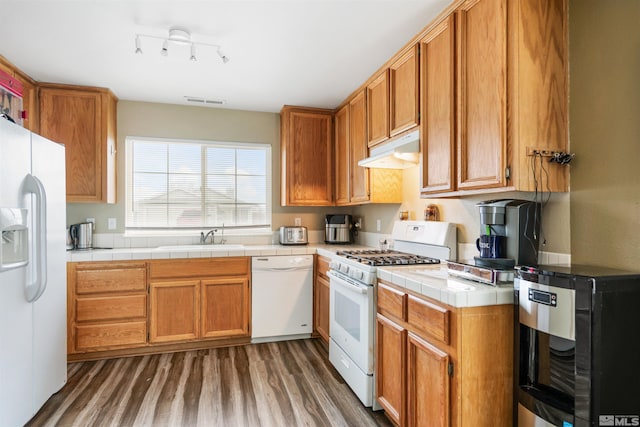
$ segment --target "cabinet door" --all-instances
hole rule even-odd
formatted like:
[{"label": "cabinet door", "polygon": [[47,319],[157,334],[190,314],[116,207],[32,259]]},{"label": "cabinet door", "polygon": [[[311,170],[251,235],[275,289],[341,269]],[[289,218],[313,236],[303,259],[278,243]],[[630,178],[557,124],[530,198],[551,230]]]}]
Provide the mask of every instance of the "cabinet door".
[{"label": "cabinet door", "polygon": [[69,89],[58,86],[56,87],[40,87],[40,135],[65,145],[67,173],[67,202],[98,202],[115,203],[116,199],[115,185],[116,108],[116,98],[104,89],[95,88],[91,90]]},{"label": "cabinet door", "polygon": [[506,51],[506,9],[505,0],[469,0],[463,4],[457,13],[458,59],[459,128],[458,133],[458,189],[474,189],[506,186],[505,172],[506,164],[506,86],[507,82]]},{"label": "cabinet door", "polygon": [[371,147],[384,141],[389,138],[389,87],[388,70],[385,70],[372,82],[367,86],[366,99],[367,97],[367,114],[368,124],[367,128],[368,142],[368,146]]},{"label": "cabinet door", "polygon": [[455,73],[454,64],[455,48],[454,18],[450,16],[427,34],[421,42],[421,89],[422,93],[421,122],[422,152],[421,173],[421,194],[428,194],[455,190]]},{"label": "cabinet door", "polygon": [[349,193],[350,186],[349,177],[350,162],[349,151],[349,105],[347,104],[337,111],[335,115],[334,127],[335,135],[335,203],[338,205],[345,205],[350,202]]},{"label": "cabinet door", "polygon": [[367,157],[368,153],[368,148],[366,136],[366,122],[367,118],[365,96],[365,92],[361,91],[349,102],[350,110],[350,122],[349,131],[350,153],[350,199],[352,204],[368,202],[370,198],[369,175],[369,169],[359,166],[357,162]]},{"label": "cabinet door", "polygon": [[329,334],[329,317],[330,285],[329,281],[324,277],[317,275],[314,292],[314,323],[316,331],[324,341],[328,344],[330,335]]},{"label": "cabinet door", "polygon": [[150,282],[150,342],[155,343],[194,339],[200,337],[199,328],[200,314],[199,310],[200,294],[200,282],[195,280],[187,281]]},{"label": "cabinet door", "polygon": [[396,60],[389,68],[390,86],[390,136],[395,135],[418,125],[419,121],[419,96],[418,73],[419,75],[418,44]]},{"label": "cabinet door", "polygon": [[307,109],[294,107],[284,107],[281,115],[283,140],[281,145],[282,163],[282,206],[329,206],[333,204],[333,190],[332,149],[333,143],[332,120],[332,112],[328,110]]},{"label": "cabinet door", "polygon": [[408,333],[408,351],[407,358],[407,426],[448,427],[450,418],[450,395],[449,356],[445,353],[412,333]]},{"label": "cabinet door", "polygon": [[201,302],[202,338],[210,338],[249,336],[250,308],[250,299],[249,280],[245,278],[221,278],[221,279],[202,280],[201,291]]},{"label": "cabinet door", "polygon": [[404,426],[405,410],[405,355],[407,330],[381,315],[377,314],[376,321],[377,325],[376,332],[376,398],[385,411],[387,416],[397,425]]}]

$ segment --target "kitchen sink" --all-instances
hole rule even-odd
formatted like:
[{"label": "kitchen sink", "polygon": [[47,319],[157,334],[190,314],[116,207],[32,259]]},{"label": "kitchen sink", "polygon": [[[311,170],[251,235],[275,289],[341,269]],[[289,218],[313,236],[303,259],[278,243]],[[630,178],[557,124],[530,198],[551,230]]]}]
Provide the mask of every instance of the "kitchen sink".
[{"label": "kitchen sink", "polygon": [[186,244],[184,245],[176,245],[160,246],[154,249],[156,250],[173,251],[222,251],[243,250],[245,245],[233,244],[198,244],[190,245]]}]

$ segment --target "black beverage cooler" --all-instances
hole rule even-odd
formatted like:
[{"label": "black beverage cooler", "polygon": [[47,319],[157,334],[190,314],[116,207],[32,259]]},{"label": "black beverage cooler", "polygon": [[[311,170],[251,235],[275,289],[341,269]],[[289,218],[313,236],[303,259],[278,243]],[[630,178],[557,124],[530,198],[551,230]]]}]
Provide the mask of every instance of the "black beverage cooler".
[{"label": "black beverage cooler", "polygon": [[583,427],[588,426],[640,426],[640,274],[589,266],[574,266],[568,267],[539,265],[534,267],[523,266],[517,267],[515,284],[516,302],[514,373],[516,409],[514,415],[520,427],[539,426]]}]

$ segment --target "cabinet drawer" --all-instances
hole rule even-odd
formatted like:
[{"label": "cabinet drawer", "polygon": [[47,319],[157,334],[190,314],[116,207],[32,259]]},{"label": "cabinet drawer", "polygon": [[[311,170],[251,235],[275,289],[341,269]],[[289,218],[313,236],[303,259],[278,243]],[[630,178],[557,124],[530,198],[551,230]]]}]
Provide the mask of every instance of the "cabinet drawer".
[{"label": "cabinet drawer", "polygon": [[77,266],[76,271],[76,294],[102,293],[132,291],[146,291],[146,269],[143,263],[135,266],[130,266],[122,265],[121,267],[113,266],[97,268],[96,266]]},{"label": "cabinet drawer", "polygon": [[134,295],[111,297],[78,298],[76,302],[76,321],[80,322],[85,321],[117,320],[133,318],[146,318],[146,294]]},{"label": "cabinet drawer", "polygon": [[407,295],[403,292],[386,286],[382,284],[378,284],[377,301],[378,312],[386,316],[395,318],[404,321],[406,320],[406,313]]},{"label": "cabinet drawer", "polygon": [[450,311],[445,308],[439,306],[413,296],[409,294],[407,306],[407,321],[410,326],[427,335],[448,344],[449,342],[449,333]]},{"label": "cabinet drawer", "polygon": [[76,326],[76,350],[86,350],[129,345],[146,344],[146,321],[130,322],[109,324],[87,325],[80,325]]},{"label": "cabinet drawer", "polygon": [[328,279],[327,271],[328,272],[329,271],[329,267],[330,259],[325,257],[319,256],[317,258],[317,264],[316,268],[317,274],[323,276]]},{"label": "cabinet drawer", "polygon": [[177,260],[159,260],[150,262],[150,279],[189,278],[215,277],[217,276],[245,276],[249,274],[250,257],[223,257],[221,258],[185,259]]}]

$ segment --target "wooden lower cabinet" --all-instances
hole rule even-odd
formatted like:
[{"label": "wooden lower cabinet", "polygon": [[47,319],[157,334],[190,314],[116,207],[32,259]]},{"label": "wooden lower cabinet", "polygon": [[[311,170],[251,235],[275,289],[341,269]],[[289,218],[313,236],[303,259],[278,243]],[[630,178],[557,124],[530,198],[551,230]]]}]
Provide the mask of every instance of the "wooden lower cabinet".
[{"label": "wooden lower cabinet", "polygon": [[147,278],[145,262],[130,262],[97,262],[69,263],[67,268],[68,282],[68,354],[75,354],[126,348],[147,345]]},{"label": "wooden lower cabinet", "polygon": [[201,286],[201,333],[203,338],[213,338],[233,336],[249,336],[249,315],[250,301],[249,282],[248,278],[232,278],[230,279],[212,279],[202,281]]},{"label": "wooden lower cabinet", "polygon": [[251,302],[249,257],[214,258],[131,261],[117,261],[67,263],[68,300],[68,360],[72,361],[190,349],[248,343],[250,338]]},{"label": "wooden lower cabinet", "polygon": [[513,304],[503,305],[455,308],[381,281],[377,288],[376,355],[376,397],[389,419],[399,426],[458,427],[478,427],[511,426],[513,413],[512,383],[513,379]]},{"label": "wooden lower cabinet", "polygon": [[329,312],[330,294],[330,286],[328,274],[330,258],[317,255],[314,282],[314,331],[327,345],[329,342],[329,330],[330,316]]},{"label": "wooden lower cabinet", "polygon": [[200,337],[199,324],[200,314],[199,310],[200,300],[200,282],[196,280],[184,281],[150,282],[150,332],[149,341],[153,343],[188,340]]},{"label": "wooden lower cabinet", "polygon": [[448,372],[450,361],[449,355],[445,352],[430,344],[413,333],[408,333],[407,345],[407,426],[425,426],[442,427],[449,426],[450,402],[450,376]]},{"label": "wooden lower cabinet", "polygon": [[227,258],[214,258],[192,259],[180,261],[183,265],[178,269],[176,260],[153,260],[149,262],[150,272],[150,343],[161,343],[208,339],[239,337],[250,337],[251,303],[249,257],[229,257]]},{"label": "wooden lower cabinet", "polygon": [[384,409],[387,416],[397,425],[405,425],[405,412],[404,408],[406,372],[406,352],[407,330],[401,326],[393,322],[380,314],[377,314],[376,345],[376,391],[378,401]]}]

